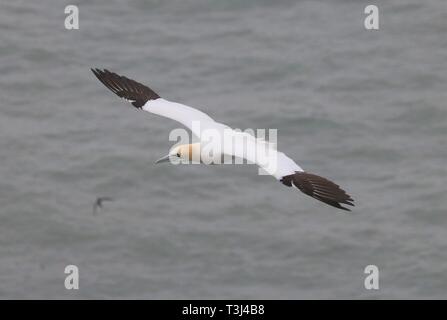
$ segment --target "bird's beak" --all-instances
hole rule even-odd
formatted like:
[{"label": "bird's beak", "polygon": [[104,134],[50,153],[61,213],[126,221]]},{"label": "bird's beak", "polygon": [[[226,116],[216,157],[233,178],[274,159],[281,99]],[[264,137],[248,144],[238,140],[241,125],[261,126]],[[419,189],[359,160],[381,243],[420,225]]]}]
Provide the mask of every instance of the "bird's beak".
[{"label": "bird's beak", "polygon": [[169,162],[170,161],[170,157],[172,156],[169,155],[167,155],[161,158],[156,161],[155,160],[155,164],[166,162]]}]

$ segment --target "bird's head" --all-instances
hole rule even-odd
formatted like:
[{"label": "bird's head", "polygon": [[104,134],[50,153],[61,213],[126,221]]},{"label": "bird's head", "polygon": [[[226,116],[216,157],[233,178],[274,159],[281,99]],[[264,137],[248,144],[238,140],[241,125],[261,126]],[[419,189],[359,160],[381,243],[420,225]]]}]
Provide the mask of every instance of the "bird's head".
[{"label": "bird's head", "polygon": [[174,146],[167,155],[159,159],[155,162],[156,164],[164,162],[170,162],[174,164],[183,163],[189,163],[195,159],[200,159],[200,148],[199,144],[185,144],[181,145]]}]

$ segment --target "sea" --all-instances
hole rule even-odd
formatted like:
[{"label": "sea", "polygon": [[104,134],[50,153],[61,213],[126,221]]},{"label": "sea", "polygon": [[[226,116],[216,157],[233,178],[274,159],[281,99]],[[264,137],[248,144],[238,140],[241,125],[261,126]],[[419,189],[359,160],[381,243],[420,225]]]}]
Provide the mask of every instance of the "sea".
[{"label": "sea", "polygon": [[[127,1],[47,0],[38,1],[20,0],[0,2],[0,299],[447,299],[447,6],[444,0],[335,1],[265,0],[131,0]],[[255,165],[154,165],[154,161],[166,154],[175,141],[169,141],[169,133],[182,125],[171,120],[137,110],[106,89],[91,72],[89,68],[105,68],[149,86],[164,98],[198,108],[217,120],[238,129],[277,129],[277,146],[306,170],[335,181],[356,200],[352,212],[339,211],[259,173]],[[366,6],[377,5],[379,30],[365,28]],[[94,213],[93,207],[97,197],[112,197]]]}]

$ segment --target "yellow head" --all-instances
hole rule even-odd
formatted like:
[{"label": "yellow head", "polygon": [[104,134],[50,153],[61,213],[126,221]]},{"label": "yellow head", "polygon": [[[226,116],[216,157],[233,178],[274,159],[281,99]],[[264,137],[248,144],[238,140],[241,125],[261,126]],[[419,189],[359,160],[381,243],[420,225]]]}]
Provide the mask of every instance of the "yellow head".
[{"label": "yellow head", "polygon": [[176,164],[181,163],[200,163],[200,143],[195,143],[193,144],[188,144],[178,145],[174,147],[170,150],[168,155],[159,159],[154,163],[169,162]]}]

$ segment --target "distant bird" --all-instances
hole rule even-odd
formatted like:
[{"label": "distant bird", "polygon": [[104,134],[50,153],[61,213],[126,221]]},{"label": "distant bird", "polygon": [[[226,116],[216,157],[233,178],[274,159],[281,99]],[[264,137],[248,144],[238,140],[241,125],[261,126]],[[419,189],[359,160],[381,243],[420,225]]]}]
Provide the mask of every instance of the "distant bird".
[{"label": "distant bird", "polygon": [[[201,147],[204,142],[201,134],[206,130],[212,129],[233,140],[231,144],[225,144],[218,149],[213,144],[212,148],[216,148],[216,152],[223,156],[229,156],[244,159],[256,164],[285,185],[289,187],[294,187],[308,195],[331,206],[344,210],[351,211],[342,204],[354,206],[354,200],[336,184],[320,176],[306,172],[291,159],[284,154],[271,147],[266,161],[260,161],[253,151],[260,147],[265,147],[266,143],[246,133],[238,132],[223,124],[215,121],[208,115],[194,108],[181,104],[168,101],[162,98],[150,88],[135,81],[107,70],[91,69],[95,76],[109,89],[117,95],[131,103],[135,108],[176,120],[191,130],[193,134],[200,139],[199,143],[179,145],[171,148],[167,156],[160,159],[155,163],[170,161],[186,161],[197,160],[202,163],[208,164],[212,163],[212,159],[201,151]],[[229,97],[230,103],[233,98]]]},{"label": "distant bird", "polygon": [[103,202],[108,201],[113,201],[114,199],[110,197],[98,197],[95,202],[93,206],[93,213],[96,214],[98,209],[102,208],[103,206]]}]

